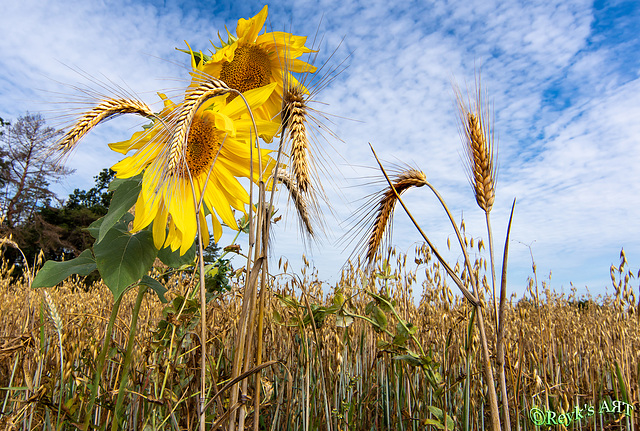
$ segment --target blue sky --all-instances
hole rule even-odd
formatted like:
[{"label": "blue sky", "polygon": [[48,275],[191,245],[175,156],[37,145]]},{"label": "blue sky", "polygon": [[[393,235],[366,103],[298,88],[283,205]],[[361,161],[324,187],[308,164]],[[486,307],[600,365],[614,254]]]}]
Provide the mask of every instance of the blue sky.
[{"label": "blue sky", "polygon": [[[502,247],[511,200],[518,198],[512,232],[509,291],[522,293],[531,270],[530,246],[542,281],[551,273],[550,287],[569,292],[571,282],[582,292],[603,293],[610,284],[609,268],[624,247],[632,269],[640,267],[640,181],[637,173],[640,163],[640,4],[636,1],[582,1],[578,0],[518,1],[390,1],[300,0],[270,3],[269,24],[275,29],[313,37],[318,29],[323,37],[317,63],[322,63],[337,49],[329,64],[336,65],[346,58],[349,66],[318,95],[319,109],[331,115],[329,126],[341,139],[317,140],[333,163],[331,178],[325,179],[336,217],[328,217],[329,237],[306,250],[290,209],[275,233],[274,260],[284,255],[295,269],[300,267],[300,256],[305,252],[323,280],[335,280],[351,250],[334,244],[350,226],[346,219],[376,187],[362,177],[371,175],[374,162],[367,145],[370,141],[383,160],[407,163],[422,169],[445,198],[457,218],[464,216],[468,234],[485,238],[484,215],[476,205],[462,165],[452,82],[472,88],[477,69],[495,110],[495,128],[499,143],[499,177],[492,219],[498,249]],[[177,91],[187,78],[188,57],[174,50],[187,40],[193,48],[206,50],[226,24],[233,31],[239,17],[250,17],[261,9],[263,2],[43,1],[28,0],[4,5],[0,19],[0,116],[10,120],[27,112],[43,112],[53,125],[64,124],[59,113],[70,110],[74,84],[98,89],[95,79],[126,87],[146,101],[157,105],[156,90]],[[93,184],[93,175],[120,160],[105,144],[125,139],[141,124],[139,119],[122,117],[98,127],[80,146],[67,163],[78,171],[57,187],[61,196]],[[442,211],[425,188],[408,192],[406,199],[426,231],[443,251],[452,232]],[[419,238],[402,213],[397,210],[393,241],[400,251],[411,253]],[[460,253],[452,251],[448,258],[457,259]],[[95,78],[86,80],[77,70]]]}]

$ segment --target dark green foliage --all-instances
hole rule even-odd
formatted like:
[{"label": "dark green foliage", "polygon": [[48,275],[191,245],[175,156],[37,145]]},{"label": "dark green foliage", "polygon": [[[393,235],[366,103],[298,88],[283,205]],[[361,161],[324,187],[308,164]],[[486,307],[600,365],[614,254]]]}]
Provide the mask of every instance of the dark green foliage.
[{"label": "dark green foliage", "polygon": [[205,275],[205,286],[208,294],[216,295],[230,290],[231,288],[229,284],[229,274],[234,271],[228,259],[221,259],[215,263],[215,267]]},{"label": "dark green foliage", "polygon": [[[46,260],[62,261],[72,259],[93,245],[94,240],[86,229],[92,223],[107,213],[112,193],[107,191],[108,183],[115,173],[106,168],[95,178],[97,184],[88,191],[76,189],[65,205],[59,207],[53,206],[49,202],[38,208],[36,212],[24,222],[12,229],[13,238],[20,246],[31,266],[41,249]],[[3,253],[6,259],[21,266],[22,257],[17,250],[8,249]],[[87,281],[94,281],[93,277]]]},{"label": "dark green foliage", "polygon": [[106,214],[113,192],[108,191],[109,185],[115,176],[115,171],[105,168],[98,175],[94,177],[95,181],[95,186],[88,190],[88,191],[77,189],[70,195],[64,207],[71,210],[76,209],[87,208],[102,215]]}]

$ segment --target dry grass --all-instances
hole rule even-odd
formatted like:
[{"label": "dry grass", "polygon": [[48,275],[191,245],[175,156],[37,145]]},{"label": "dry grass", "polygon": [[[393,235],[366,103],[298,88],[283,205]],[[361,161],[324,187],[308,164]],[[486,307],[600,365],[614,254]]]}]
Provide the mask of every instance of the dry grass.
[{"label": "dry grass", "polygon": [[[365,430],[429,429],[423,422],[431,417],[427,405],[444,409],[461,429],[467,342],[471,347],[471,429],[483,429],[488,422],[477,333],[467,334],[471,307],[453,294],[442,268],[432,261],[429,250],[420,247],[413,256],[397,255],[386,280],[369,280],[387,291],[399,316],[417,328],[416,337],[430,352],[443,383],[437,389],[427,385],[420,370],[392,358],[397,354],[386,344],[390,338],[361,319],[337,327],[335,314],[325,311],[338,304],[356,315],[367,316],[366,308],[371,298],[362,291],[362,278],[346,271],[336,286],[323,285],[309,268],[302,268],[301,282],[313,310],[313,320],[290,274],[272,280],[265,306],[263,362],[279,359],[285,363],[262,370],[261,429],[302,429],[307,416],[310,429],[324,429],[325,417],[320,375],[323,368],[334,429]],[[640,338],[637,304],[631,302],[632,277],[625,267],[616,267],[614,275],[620,282],[619,296],[598,298],[580,298],[553,293],[544,283],[539,287],[532,281],[524,298],[507,303],[505,345],[512,423],[520,429],[534,429],[526,415],[536,405],[559,412],[586,404],[598,406],[604,400],[624,400],[634,405],[639,399]],[[61,322],[64,365],[61,373],[56,325],[49,322],[40,294],[3,275],[0,279],[0,303],[4,304],[0,320],[0,388],[0,403],[4,403],[0,429],[43,429],[48,421],[54,421],[61,396],[66,429],[72,429],[88,393],[95,362],[113,302],[111,293],[100,283],[86,291],[72,279],[49,291]],[[187,304],[182,312],[165,311],[155,296],[146,295],[139,317],[127,404],[128,421],[142,430],[145,425],[178,429],[194,429],[197,422],[198,363],[197,308]],[[211,337],[207,344],[208,384],[220,389],[230,377],[238,319],[241,313],[241,287],[237,287],[208,305],[207,316]],[[112,413],[135,294],[126,294],[116,324],[98,403],[100,423],[108,423]],[[638,421],[635,412],[633,418],[617,415],[596,415],[598,429],[628,429]],[[172,299],[185,292],[185,280],[176,277],[165,282]],[[210,420],[225,410],[228,392],[213,401]],[[582,430],[593,429],[593,419],[581,422]],[[388,328],[395,328],[396,318],[388,314]],[[413,289],[423,289],[416,305]],[[426,280],[420,287],[416,285],[417,276]],[[243,279],[233,281],[235,286],[243,286]],[[247,427],[254,421],[249,410]],[[492,332],[493,321],[486,326]]]}]

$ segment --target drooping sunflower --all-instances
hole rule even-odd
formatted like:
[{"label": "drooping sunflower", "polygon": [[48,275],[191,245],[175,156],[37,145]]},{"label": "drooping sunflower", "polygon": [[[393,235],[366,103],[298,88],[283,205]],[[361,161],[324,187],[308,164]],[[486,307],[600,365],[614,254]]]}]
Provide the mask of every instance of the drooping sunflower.
[{"label": "drooping sunflower", "polygon": [[[201,224],[204,244],[209,241],[205,220],[207,213],[211,213],[214,240],[218,241],[222,233],[220,221],[237,230],[233,209],[244,212],[250,196],[236,178],[251,178],[251,168],[253,163],[253,181],[267,178],[275,164],[267,150],[262,150],[259,161],[255,150],[252,164],[251,157],[251,140],[255,138],[252,120],[249,116],[244,100],[239,97],[227,102],[226,96],[216,96],[206,101],[198,108],[189,128],[181,168],[166,175],[166,166],[171,148],[170,142],[180,124],[175,121],[180,106],[160,94],[164,101],[164,108],[152,126],[144,131],[137,132],[127,141],[109,144],[113,150],[124,154],[135,150],[134,154],[122,160],[112,167],[118,178],[130,178],[143,172],[142,189],[137,200],[133,231],[142,230],[152,223],[155,247],[159,249],[168,246],[184,254],[193,244],[197,232],[196,215],[196,206],[202,198],[203,203],[198,212]],[[275,83],[243,93],[244,97],[252,110],[259,108],[271,95],[276,87]],[[278,130],[279,123],[256,119],[258,134],[265,139],[270,139]]]},{"label": "drooping sunflower", "polygon": [[[257,115],[265,119],[272,119],[280,113],[282,104],[283,88],[286,83],[297,85],[297,81],[291,73],[315,73],[316,67],[298,59],[304,54],[315,51],[305,46],[307,37],[298,36],[285,32],[266,32],[261,35],[268,13],[268,6],[264,7],[257,15],[249,19],[242,18],[238,22],[235,35],[228,34],[229,40],[222,43],[223,47],[217,48],[210,58],[201,57],[202,61],[197,62],[196,68],[203,74],[220,79],[232,88],[242,92],[273,83],[277,84],[275,90],[263,106],[257,110]],[[233,99],[236,95],[230,94],[228,99]]]}]

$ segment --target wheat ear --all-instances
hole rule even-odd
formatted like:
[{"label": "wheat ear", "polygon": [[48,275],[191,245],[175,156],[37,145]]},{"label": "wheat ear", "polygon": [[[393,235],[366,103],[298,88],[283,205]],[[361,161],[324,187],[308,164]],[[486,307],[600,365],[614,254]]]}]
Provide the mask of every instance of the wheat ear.
[{"label": "wheat ear", "polygon": [[400,173],[394,178],[393,187],[397,192],[396,194],[391,187],[387,187],[381,195],[369,238],[366,244],[366,259],[370,265],[374,260],[379,249],[382,244],[384,236],[392,222],[392,214],[397,201],[397,196],[401,194],[405,191],[412,187],[421,187],[427,184],[426,177],[424,173],[415,169],[409,169]]},{"label": "wheat ear", "polygon": [[475,111],[467,108],[458,94],[458,108],[462,131],[463,144],[466,155],[466,165],[470,182],[473,188],[477,204],[487,213],[491,211],[495,198],[495,190],[497,175],[497,169],[495,161],[495,144],[487,118],[488,112],[483,112],[480,90],[478,90]]},{"label": "wheat ear", "polygon": [[[58,336],[59,342],[60,366],[60,383],[59,389],[62,393],[63,382],[65,378],[64,371],[64,353],[62,339],[63,322],[55,304],[49,293],[45,290],[43,292],[48,314],[54,325]],[[60,418],[60,413],[62,401],[62,396],[60,393],[58,403],[58,423]]]},{"label": "wheat ear", "polygon": [[175,130],[169,145],[167,164],[164,172],[169,176],[181,173],[183,166],[181,162],[184,157],[188,134],[193,118],[199,106],[209,98],[229,92],[230,88],[221,80],[211,77],[206,77],[208,78],[199,80],[197,87],[193,87],[188,90],[184,99],[174,119],[175,123]]},{"label": "wheat ear", "polygon": [[57,332],[61,337],[63,326],[62,320],[58,312],[57,308],[50,295],[47,291],[43,291],[44,293],[45,302],[47,307],[48,314],[56,329]]},{"label": "wheat ear", "polygon": [[139,100],[131,98],[104,98],[99,104],[88,111],[82,114],[78,120],[62,138],[58,144],[58,149],[65,154],[71,151],[80,140],[92,129],[105,120],[117,115],[126,114],[136,114],[153,119],[155,115],[149,106],[143,102]]},{"label": "wheat ear", "polygon": [[280,172],[278,175],[278,180],[286,187],[289,192],[290,196],[293,201],[301,221],[310,236],[314,236],[314,231],[311,223],[308,206],[302,195],[298,185],[295,182],[286,172]]},{"label": "wheat ear", "polygon": [[306,117],[307,111],[304,94],[298,87],[291,87],[285,93],[283,98],[282,121],[283,127],[287,134],[291,142],[291,168],[296,180],[297,186],[301,193],[305,193],[309,190],[310,184],[309,161],[308,155],[309,147],[306,128]]}]

